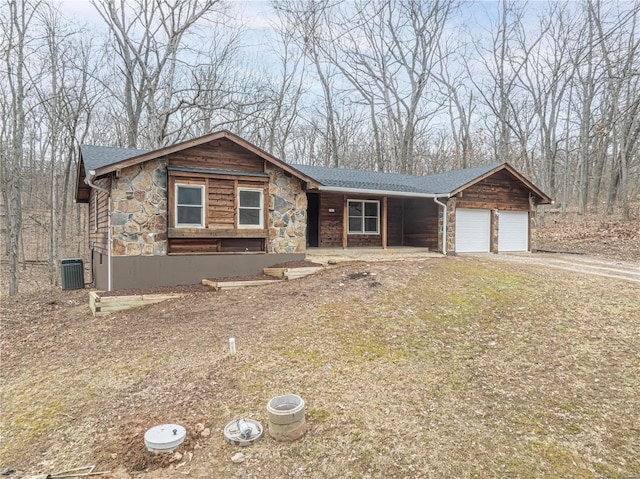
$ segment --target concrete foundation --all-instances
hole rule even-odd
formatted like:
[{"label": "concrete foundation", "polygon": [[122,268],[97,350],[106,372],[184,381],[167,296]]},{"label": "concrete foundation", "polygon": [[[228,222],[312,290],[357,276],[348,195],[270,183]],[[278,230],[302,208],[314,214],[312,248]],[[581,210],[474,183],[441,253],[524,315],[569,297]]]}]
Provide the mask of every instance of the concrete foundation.
[{"label": "concrete foundation", "polygon": [[[291,261],[300,261],[305,259],[305,254],[234,254],[230,255],[206,255],[124,256],[113,256],[111,269],[112,285],[112,290],[140,289],[167,286],[198,284],[204,279],[209,279],[225,277],[248,276],[262,274],[264,268]],[[102,264],[98,261],[94,262],[96,286],[97,290],[108,291],[108,257],[104,254]]]}]

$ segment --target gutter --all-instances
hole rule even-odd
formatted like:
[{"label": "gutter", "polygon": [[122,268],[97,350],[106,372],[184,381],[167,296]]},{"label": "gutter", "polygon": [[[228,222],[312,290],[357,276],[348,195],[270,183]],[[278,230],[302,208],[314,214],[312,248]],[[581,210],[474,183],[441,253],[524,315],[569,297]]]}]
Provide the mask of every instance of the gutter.
[{"label": "gutter", "polygon": [[92,182],[95,178],[96,174],[95,170],[89,170],[89,171],[84,181],[90,187],[103,192],[110,196],[110,191],[96,185]]},{"label": "gutter", "polygon": [[370,195],[388,196],[395,197],[404,197],[425,198],[436,199],[434,198],[444,197],[448,198],[451,196],[447,193],[440,193],[432,194],[428,193],[406,192],[382,190],[351,188],[342,187],[320,186],[318,189],[319,191],[341,193],[363,194]]},{"label": "gutter", "polygon": [[[108,256],[108,260],[107,264],[108,268],[108,286],[107,291],[112,291],[112,265],[111,244],[112,240],[111,233],[111,198],[110,191],[104,188],[97,186],[93,182],[96,176],[95,170],[89,170],[87,175],[84,180],[87,185],[96,190],[107,194],[108,203],[107,206],[108,228],[108,246],[107,250]],[[93,253],[92,256],[92,262],[91,266],[93,275],[94,268],[93,259]]]}]

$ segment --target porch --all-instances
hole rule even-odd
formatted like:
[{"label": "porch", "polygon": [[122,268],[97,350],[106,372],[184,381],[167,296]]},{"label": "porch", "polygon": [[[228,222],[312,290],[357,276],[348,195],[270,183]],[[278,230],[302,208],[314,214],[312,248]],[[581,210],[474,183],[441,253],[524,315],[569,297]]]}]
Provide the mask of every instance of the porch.
[{"label": "porch", "polygon": [[359,261],[366,262],[401,261],[425,259],[443,258],[446,256],[434,251],[430,251],[428,248],[420,247],[399,246],[386,248],[349,248],[345,249],[337,247],[328,248],[312,247],[308,247],[306,253],[306,260],[324,264],[330,264]]},{"label": "porch", "polygon": [[372,251],[398,251],[406,247],[421,251],[428,249],[435,251],[441,249],[440,226],[441,212],[437,204],[430,198],[404,196],[400,197],[384,195],[349,193],[343,194],[328,192],[315,193],[307,192],[307,244],[309,249],[354,248]]}]

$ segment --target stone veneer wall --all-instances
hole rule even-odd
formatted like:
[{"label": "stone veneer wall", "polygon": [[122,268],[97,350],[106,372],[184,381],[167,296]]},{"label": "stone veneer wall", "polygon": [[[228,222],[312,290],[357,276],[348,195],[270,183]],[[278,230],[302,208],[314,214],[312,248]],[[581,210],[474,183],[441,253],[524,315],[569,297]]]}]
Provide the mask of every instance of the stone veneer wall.
[{"label": "stone veneer wall", "polygon": [[150,256],[167,255],[167,181],[166,160],[160,159],[122,169],[112,183],[112,252],[114,256]]},{"label": "stone veneer wall", "polygon": [[446,248],[447,254],[455,254],[455,238],[456,230],[455,232],[456,214],[456,198],[450,198],[447,202],[447,229]]},{"label": "stone veneer wall", "polygon": [[267,253],[304,253],[306,249],[307,205],[307,197],[300,180],[294,177],[285,175],[284,171],[279,168],[268,165],[267,172],[270,176],[268,205],[269,211],[269,222],[268,226],[269,236],[267,247]]}]

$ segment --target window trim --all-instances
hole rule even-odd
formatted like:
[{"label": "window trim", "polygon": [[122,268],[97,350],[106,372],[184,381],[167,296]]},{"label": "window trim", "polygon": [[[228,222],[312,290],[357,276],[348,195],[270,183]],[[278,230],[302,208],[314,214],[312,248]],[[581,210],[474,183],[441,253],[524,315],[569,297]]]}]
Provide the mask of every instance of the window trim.
[{"label": "window trim", "polygon": [[[238,229],[264,229],[264,188],[246,187],[237,187],[237,219],[236,223]],[[260,204],[259,208],[253,207],[242,207],[241,202],[240,195],[242,191],[251,192],[260,192]],[[256,225],[252,224],[244,224],[244,225],[240,223],[240,212],[242,209],[259,210],[259,224]]]},{"label": "window trim", "polygon": [[[347,199],[347,231],[348,235],[380,235],[380,218],[381,220],[380,201],[378,200],[371,200],[351,199]],[[350,227],[350,218],[355,217],[349,214],[350,208],[351,203],[362,203],[362,214],[360,217],[362,220],[362,230],[358,231],[352,231]],[[365,231],[365,218],[373,218],[370,216],[365,216],[365,203],[372,203],[377,205],[376,224],[376,232]]]},{"label": "window trim", "polygon": [[[175,183],[175,228],[204,228],[205,224],[205,206],[206,194],[205,185],[199,185],[184,183]],[[178,194],[179,188],[196,188],[201,190],[201,203],[199,206],[201,214],[200,217],[200,223],[179,223],[178,218],[178,211],[179,207],[196,207],[196,205],[180,205],[178,199],[179,195]]]}]

